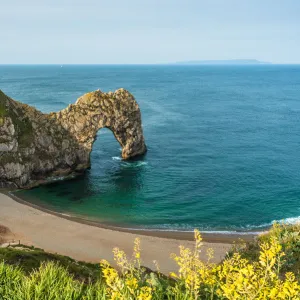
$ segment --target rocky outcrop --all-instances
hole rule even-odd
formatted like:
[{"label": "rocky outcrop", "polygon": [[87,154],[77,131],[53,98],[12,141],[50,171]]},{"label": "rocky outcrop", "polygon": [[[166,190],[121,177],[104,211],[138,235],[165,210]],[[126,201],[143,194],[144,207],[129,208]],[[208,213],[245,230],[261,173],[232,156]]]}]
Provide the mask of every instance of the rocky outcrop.
[{"label": "rocky outcrop", "polygon": [[122,147],[122,159],[128,159],[146,152],[141,120],[141,115],[139,107],[133,96],[127,91],[122,88],[114,92],[104,93],[99,90],[84,95],[77,100],[75,104],[71,104],[67,108],[56,113],[44,114],[32,107],[9,98],[0,89],[0,187],[12,185],[18,187],[29,187],[37,184],[42,181],[54,179],[59,176],[81,172],[90,166],[90,154],[98,130],[104,127],[109,128]]}]

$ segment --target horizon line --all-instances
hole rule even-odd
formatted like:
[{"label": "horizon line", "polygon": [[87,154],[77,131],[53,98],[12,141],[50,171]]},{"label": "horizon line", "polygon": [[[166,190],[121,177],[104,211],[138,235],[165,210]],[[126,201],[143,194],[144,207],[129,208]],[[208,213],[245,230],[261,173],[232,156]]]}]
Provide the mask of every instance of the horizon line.
[{"label": "horizon line", "polygon": [[141,66],[156,65],[181,66],[217,66],[234,66],[259,66],[282,65],[300,65],[300,62],[294,63],[238,63],[240,64],[232,63],[217,63],[217,61],[213,62],[215,63],[191,63],[187,62],[159,63],[0,63],[0,66],[81,66],[79,65],[86,66]]}]

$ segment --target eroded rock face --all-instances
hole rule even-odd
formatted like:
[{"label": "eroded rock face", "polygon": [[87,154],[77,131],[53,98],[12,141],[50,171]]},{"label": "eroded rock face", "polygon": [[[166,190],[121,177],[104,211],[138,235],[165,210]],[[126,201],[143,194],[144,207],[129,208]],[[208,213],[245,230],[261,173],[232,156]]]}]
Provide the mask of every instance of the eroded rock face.
[{"label": "eroded rock face", "polygon": [[56,113],[44,114],[32,107],[13,100],[0,91],[0,187],[12,185],[19,187],[26,187],[35,185],[47,178],[55,177],[83,171],[90,166],[90,154],[98,130],[105,127],[110,129],[122,147],[122,158],[128,159],[146,152],[146,147],[143,134],[140,109],[133,96],[127,91],[122,88],[114,92],[102,93],[100,90],[83,95],[75,103],[70,105],[65,109]]}]

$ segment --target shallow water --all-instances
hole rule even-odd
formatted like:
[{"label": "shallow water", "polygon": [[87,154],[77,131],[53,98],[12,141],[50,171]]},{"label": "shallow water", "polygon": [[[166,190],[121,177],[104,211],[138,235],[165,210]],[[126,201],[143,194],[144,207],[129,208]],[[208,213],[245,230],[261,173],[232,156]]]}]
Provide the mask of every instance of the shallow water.
[{"label": "shallow water", "polygon": [[44,205],[57,211],[84,217],[110,224],[132,227],[189,230],[195,227],[205,230],[252,230],[265,227],[275,220],[287,219],[292,222],[297,221],[300,214],[300,66],[285,66],[268,65],[264,66],[29,66],[0,66],[0,88],[11,97],[35,106],[44,112],[60,110],[86,92],[98,89],[108,91],[123,87],[133,93],[141,108],[145,138],[149,151],[143,158],[130,162],[120,160],[120,147],[110,130],[101,129],[92,151],[92,167],[84,175],[69,181],[59,182],[17,194],[27,200]]}]

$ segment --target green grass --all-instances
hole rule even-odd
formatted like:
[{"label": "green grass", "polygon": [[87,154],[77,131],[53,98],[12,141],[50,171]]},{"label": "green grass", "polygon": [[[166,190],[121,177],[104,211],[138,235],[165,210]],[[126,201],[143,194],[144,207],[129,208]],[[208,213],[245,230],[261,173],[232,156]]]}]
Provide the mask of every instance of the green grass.
[{"label": "green grass", "polygon": [[[18,135],[18,139],[19,147],[24,148],[30,145],[33,138],[34,137],[31,122],[25,114],[25,108],[24,104],[14,101],[8,97],[0,90],[0,125],[3,124],[5,117],[10,117],[15,127],[15,129]],[[7,102],[9,105],[7,108]]]},{"label": "green grass", "polygon": [[77,280],[63,267],[55,263],[51,262],[46,264],[42,264],[38,270],[32,271],[28,277],[20,268],[11,266],[4,263],[0,263],[0,300],[7,300],[74,300],[81,299],[90,300],[94,299],[96,300],[105,299],[103,285],[100,280],[94,284],[85,284]]},{"label": "green grass", "polygon": [[0,248],[0,262],[4,261],[7,265],[18,266],[25,274],[29,274],[36,269],[37,269],[45,262],[54,262],[67,269],[74,277],[76,279],[83,282],[93,282],[97,281],[100,277],[101,271],[99,264],[95,264],[83,262],[79,262],[66,256],[55,254],[48,253],[43,250],[38,248],[30,247],[23,245],[18,246],[13,246],[6,248]]},{"label": "green grass", "polygon": [[7,98],[5,94],[0,90],[0,117],[1,117],[5,116],[6,112],[6,106],[5,108],[6,100]]}]

